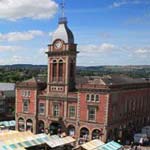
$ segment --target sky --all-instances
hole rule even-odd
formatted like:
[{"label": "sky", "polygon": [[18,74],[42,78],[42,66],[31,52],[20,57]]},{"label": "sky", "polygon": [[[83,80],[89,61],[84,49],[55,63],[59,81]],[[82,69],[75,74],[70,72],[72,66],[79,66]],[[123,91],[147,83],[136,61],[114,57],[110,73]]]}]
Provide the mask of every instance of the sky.
[{"label": "sky", "polygon": [[[68,25],[74,34],[75,41],[78,45],[78,51],[80,51],[77,58],[77,66],[118,65],[150,65],[150,0],[65,0],[65,15],[68,20]],[[47,45],[51,43],[51,38],[52,34],[56,29],[58,25],[58,19],[61,15],[61,10],[59,6],[62,1],[63,0],[0,0],[0,65],[19,64],[47,64],[47,57],[45,53],[47,50]]]}]

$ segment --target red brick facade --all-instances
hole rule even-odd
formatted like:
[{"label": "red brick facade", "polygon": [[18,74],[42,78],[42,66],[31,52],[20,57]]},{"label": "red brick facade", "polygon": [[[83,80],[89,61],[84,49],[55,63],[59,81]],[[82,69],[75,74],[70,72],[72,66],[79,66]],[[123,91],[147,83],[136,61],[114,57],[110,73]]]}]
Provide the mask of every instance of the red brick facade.
[{"label": "red brick facade", "polygon": [[[48,132],[51,134],[56,134],[60,132],[65,132],[82,140],[88,140],[94,138],[99,138],[105,141],[108,139],[115,139],[122,138],[123,134],[125,138],[128,136],[129,130],[136,130],[145,124],[148,124],[150,120],[150,82],[140,79],[139,81],[129,78],[127,82],[123,77],[118,77],[118,79],[113,81],[114,77],[104,77],[106,78],[94,77],[91,81],[91,78],[85,77],[84,82],[76,83],[76,88],[75,86],[76,62],[76,54],[77,56],[76,44],[72,43],[66,43],[61,39],[57,39],[52,44],[48,46],[48,78],[46,84],[35,78],[21,83],[17,84],[16,89],[16,129],[21,131],[26,130],[30,130],[35,133],[44,132]],[[61,43],[55,45],[56,41]]]}]

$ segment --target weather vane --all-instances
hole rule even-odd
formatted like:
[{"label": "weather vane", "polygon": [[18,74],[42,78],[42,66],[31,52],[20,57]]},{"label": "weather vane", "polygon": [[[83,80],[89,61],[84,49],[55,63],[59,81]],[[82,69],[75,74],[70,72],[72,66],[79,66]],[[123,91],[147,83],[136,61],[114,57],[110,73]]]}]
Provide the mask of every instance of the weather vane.
[{"label": "weather vane", "polygon": [[62,0],[61,5],[60,3],[61,7],[61,13],[63,19],[65,16],[65,0]]}]

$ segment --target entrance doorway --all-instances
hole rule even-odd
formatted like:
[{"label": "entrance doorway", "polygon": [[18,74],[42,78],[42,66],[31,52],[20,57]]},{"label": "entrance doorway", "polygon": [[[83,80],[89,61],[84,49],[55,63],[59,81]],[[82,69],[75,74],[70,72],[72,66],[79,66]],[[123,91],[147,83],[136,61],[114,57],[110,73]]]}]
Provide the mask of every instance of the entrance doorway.
[{"label": "entrance doorway", "polygon": [[57,122],[52,122],[54,123],[51,123],[49,128],[50,132],[50,135],[54,135],[61,134],[62,130],[62,126]]}]

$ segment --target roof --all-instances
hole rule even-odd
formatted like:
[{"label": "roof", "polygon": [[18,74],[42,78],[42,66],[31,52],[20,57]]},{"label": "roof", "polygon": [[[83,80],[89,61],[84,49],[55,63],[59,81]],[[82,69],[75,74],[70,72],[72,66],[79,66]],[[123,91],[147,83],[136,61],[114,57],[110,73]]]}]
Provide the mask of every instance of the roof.
[{"label": "roof", "polygon": [[80,146],[83,148],[87,150],[91,150],[95,149],[100,146],[104,145],[104,143],[100,140],[97,139],[93,140],[82,145]]},{"label": "roof", "polygon": [[108,143],[101,146],[96,149],[97,150],[121,150],[122,149],[122,145],[121,145],[116,142],[112,141]]},{"label": "roof", "polygon": [[150,82],[145,79],[141,78],[133,78],[123,75],[109,75],[105,76],[101,76],[103,77],[97,76],[88,76],[80,77],[76,79],[77,83],[77,84],[81,85],[80,84],[98,85],[115,85],[130,84],[137,84],[146,83],[150,83]]},{"label": "roof", "polygon": [[25,132],[11,131],[7,131],[9,132],[4,132],[0,133],[0,150],[4,150],[2,149],[9,150],[25,150],[25,149],[33,146],[37,146],[42,144],[46,144],[50,147],[53,148],[64,145],[74,142],[76,140],[69,136],[65,137],[62,138],[56,135],[50,136],[47,135],[43,133],[44,134],[36,134],[36,135],[32,133],[27,131]]},{"label": "roof", "polygon": [[15,126],[16,125],[16,121],[14,120],[10,120],[12,121],[1,121],[0,123],[0,127],[3,126],[8,127]]},{"label": "roof", "polygon": [[15,89],[15,83],[0,83],[0,91],[14,91]]},{"label": "roof", "polygon": [[[52,43],[57,39],[61,39],[62,40],[66,43],[73,44],[74,42],[74,37],[72,31],[68,28],[67,23],[67,21],[60,21],[58,25],[58,27],[54,33],[53,31],[52,39]],[[64,18],[59,18],[62,19]]]},{"label": "roof", "polygon": [[44,81],[37,77],[33,77],[33,78],[26,80],[22,82],[17,83],[16,86],[17,87],[28,87],[37,88],[41,90],[44,90],[46,87],[46,83]]}]

